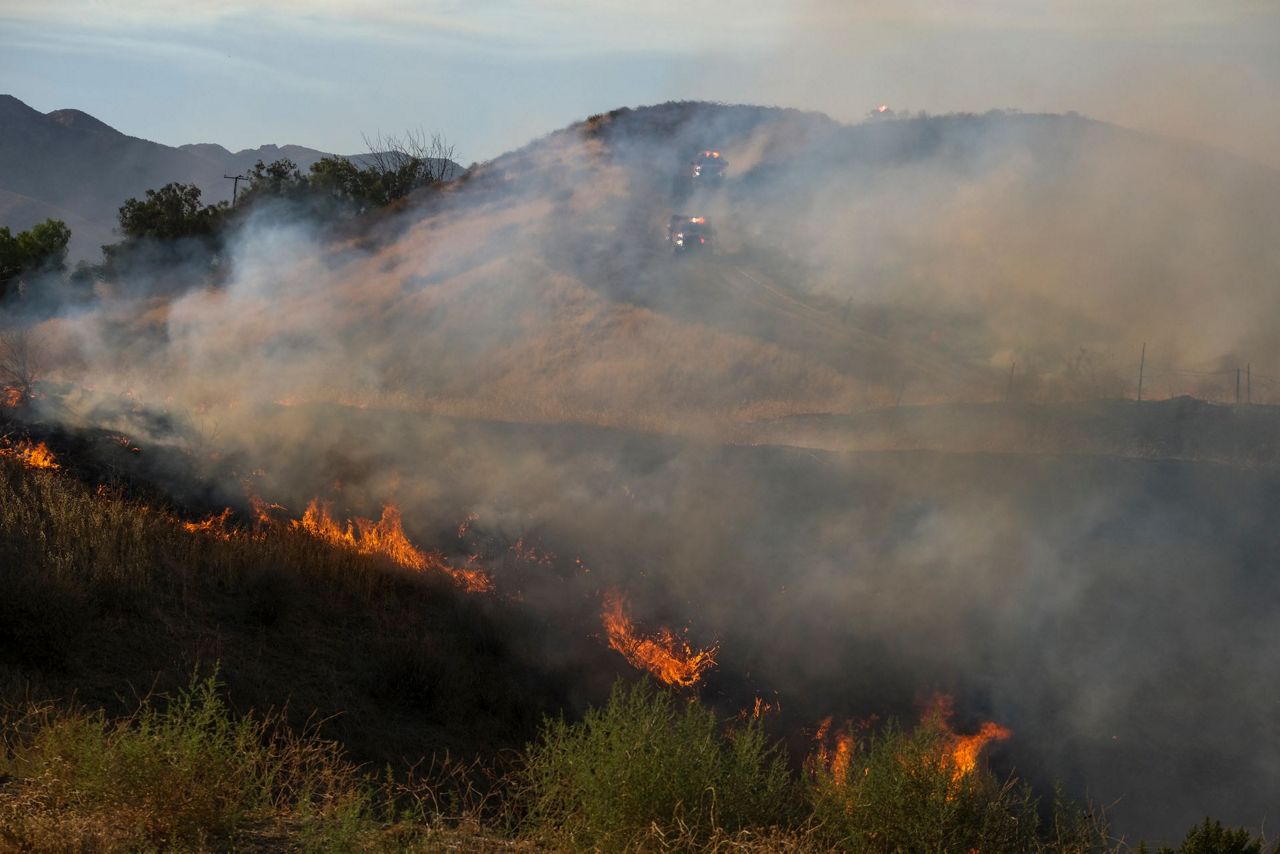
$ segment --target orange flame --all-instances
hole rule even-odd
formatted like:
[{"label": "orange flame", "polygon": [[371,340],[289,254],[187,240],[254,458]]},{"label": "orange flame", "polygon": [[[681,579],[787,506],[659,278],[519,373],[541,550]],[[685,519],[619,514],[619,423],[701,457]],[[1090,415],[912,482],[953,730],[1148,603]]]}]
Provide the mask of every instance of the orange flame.
[{"label": "orange flame", "polygon": [[26,439],[11,446],[0,448],[0,455],[8,456],[33,469],[55,470],[60,468],[55,457],[43,441],[35,445]]},{"label": "orange flame", "polygon": [[846,726],[834,734],[834,742],[829,744],[828,736],[831,728],[832,717],[828,716],[820,722],[814,738],[817,748],[813,760],[819,767],[829,773],[837,784],[842,784],[846,781],[852,755],[853,739]]},{"label": "orange flame", "polygon": [[622,654],[633,667],[646,670],[666,684],[689,688],[701,679],[705,672],[715,665],[719,644],[696,651],[665,627],[659,628],[656,634],[650,637],[639,635],[627,614],[625,600],[615,589],[605,593],[602,620],[607,633],[609,647]]},{"label": "orange flame", "polygon": [[200,522],[183,522],[182,527],[189,532],[211,536],[221,539],[230,540],[232,535],[229,526],[230,519],[233,511],[228,506],[219,514],[208,518]]},{"label": "orange flame", "polygon": [[282,505],[273,503],[269,504],[264,500],[255,494],[250,493],[247,498],[254,515],[254,529],[261,530],[272,527],[275,521],[272,515],[273,511],[284,511],[285,509]]},{"label": "orange flame", "polygon": [[11,408],[17,408],[21,406],[25,399],[25,394],[21,388],[14,386],[5,386],[0,391],[0,406]]},{"label": "orange flame", "polygon": [[944,764],[951,768],[953,782],[957,782],[974,771],[978,757],[984,747],[991,742],[1006,740],[1012,736],[1011,730],[993,722],[984,722],[977,733],[970,735],[960,735],[951,728],[950,722],[953,712],[953,699],[946,695],[936,695],[923,715],[924,720],[942,728],[946,734],[946,754],[943,758]]},{"label": "orange flame", "polygon": [[[311,500],[301,520],[293,522],[293,526],[325,542],[365,554],[382,556],[406,568],[418,571],[439,571],[449,575],[459,586],[469,592],[485,592],[493,589],[493,583],[487,574],[478,568],[455,568],[439,553],[421,551],[410,542],[404,532],[400,510],[393,504],[384,505],[381,517],[377,522],[360,517],[341,525],[332,517],[331,502]],[[263,519],[266,514],[260,509],[258,518]]]},{"label": "orange flame", "polygon": [[967,736],[955,735],[951,751],[951,763],[953,770],[953,780],[958,780],[972,772],[976,766],[978,755],[986,744],[994,740],[1006,740],[1013,734],[1010,730],[993,722],[984,722],[977,734]]}]

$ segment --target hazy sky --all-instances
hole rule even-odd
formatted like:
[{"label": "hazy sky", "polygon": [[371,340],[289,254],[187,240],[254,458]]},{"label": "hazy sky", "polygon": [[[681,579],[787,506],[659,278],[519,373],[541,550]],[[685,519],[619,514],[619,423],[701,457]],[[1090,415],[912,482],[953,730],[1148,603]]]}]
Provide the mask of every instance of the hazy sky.
[{"label": "hazy sky", "polygon": [[462,162],[485,159],[596,111],[679,98],[774,104],[822,110],[842,120],[856,120],[881,101],[900,109],[940,112],[997,108],[1079,112],[1129,126],[1203,140],[1280,168],[1280,0],[812,0],[787,3],[758,0],[596,0],[449,0],[442,2],[334,0],[0,0],[0,89],[42,110],[77,107],[128,133],[167,143],[217,142],[234,149],[269,143],[294,143],[345,153],[363,151],[362,135],[416,128],[443,131],[456,145]]}]

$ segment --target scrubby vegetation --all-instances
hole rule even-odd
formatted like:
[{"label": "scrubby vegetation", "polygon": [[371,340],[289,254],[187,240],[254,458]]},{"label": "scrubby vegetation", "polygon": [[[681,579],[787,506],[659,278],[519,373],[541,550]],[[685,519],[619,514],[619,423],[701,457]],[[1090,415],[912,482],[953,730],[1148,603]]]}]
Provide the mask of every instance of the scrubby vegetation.
[{"label": "scrubby vegetation", "polygon": [[233,536],[187,530],[172,513],[104,488],[90,488],[59,472],[28,470],[12,460],[0,458],[0,695],[55,699],[70,696],[118,715],[130,712],[129,694],[177,691],[196,667],[222,660],[228,689],[238,708],[289,707],[290,721],[300,728],[314,715],[322,719],[325,737],[342,741],[359,760],[381,763],[453,749],[470,753],[518,746],[532,736],[544,712],[560,706],[561,677],[525,658],[532,626],[499,598],[466,596],[446,576],[398,570],[387,560],[329,546],[300,531],[277,525],[267,537],[244,530]]},{"label": "scrubby vegetation", "polygon": [[528,803],[525,819],[531,833],[559,847],[590,850],[621,850],[647,838],[677,838],[687,843],[705,843],[718,834],[792,825],[800,810],[780,748],[771,745],[757,721],[723,736],[714,713],[695,702],[681,703],[670,695],[642,683],[629,688],[617,685],[604,708],[589,711],[580,723],[550,720],[525,756],[522,793]]},{"label": "scrubby vegetation", "polygon": [[0,770],[12,780],[0,801],[0,842],[20,850],[145,850],[149,848],[216,848],[246,837],[264,842],[282,835],[325,848],[366,846],[380,835],[382,821],[408,816],[397,805],[396,788],[379,788],[344,757],[338,745],[311,736],[295,737],[276,716],[232,718],[215,680],[211,678],[194,682],[162,708],[148,700],[129,718],[109,722],[100,711],[57,711],[45,706],[32,706],[6,720]]},{"label": "scrubby vegetation", "polygon": [[[838,761],[825,751],[792,756],[755,717],[723,718],[701,702],[644,684],[616,684],[606,703],[574,721],[561,716],[568,703],[527,681],[532,669],[497,633],[493,603],[480,607],[441,579],[398,572],[389,564],[282,529],[269,536],[188,530],[171,513],[80,484],[60,471],[31,471],[9,458],[0,463],[0,850],[413,850],[1018,851],[1100,852],[1127,849],[1109,836],[1105,818],[1058,799],[1049,805],[1019,781],[947,760],[953,736],[941,717],[848,734]],[[1262,852],[1263,841],[1208,820],[1190,832],[1177,853]],[[122,696],[142,685],[142,701]]]}]

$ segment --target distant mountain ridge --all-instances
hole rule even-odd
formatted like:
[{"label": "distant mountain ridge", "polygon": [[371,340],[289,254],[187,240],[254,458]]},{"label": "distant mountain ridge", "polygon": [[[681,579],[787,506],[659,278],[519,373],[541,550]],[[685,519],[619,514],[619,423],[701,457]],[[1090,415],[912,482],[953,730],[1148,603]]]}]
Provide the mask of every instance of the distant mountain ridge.
[{"label": "distant mountain ridge", "polygon": [[[12,95],[0,95],[0,225],[21,231],[47,218],[63,219],[72,230],[70,260],[95,259],[102,244],[114,241],[117,210],[125,200],[172,182],[197,184],[208,204],[231,199],[232,183],[222,176],[242,173],[258,162],[289,158],[304,171],[329,153],[297,145],[269,145],[234,152],[214,143],[197,143],[173,147],[131,136],[78,109],[60,109],[43,114]],[[358,161],[365,155],[346,155]]]}]

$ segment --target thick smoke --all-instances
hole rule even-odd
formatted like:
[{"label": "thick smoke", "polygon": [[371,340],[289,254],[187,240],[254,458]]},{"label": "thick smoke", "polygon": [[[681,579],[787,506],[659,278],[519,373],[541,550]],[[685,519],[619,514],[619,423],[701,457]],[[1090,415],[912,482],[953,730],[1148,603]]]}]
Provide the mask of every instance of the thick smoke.
[{"label": "thick smoke", "polygon": [[[995,759],[1038,780],[1065,779],[1073,794],[1112,804],[1121,831],[1171,837],[1204,814],[1260,826],[1280,786],[1280,734],[1269,682],[1280,661],[1271,619],[1280,591],[1271,568],[1280,550],[1267,522],[1278,496],[1270,471],[1173,460],[1116,459],[1133,448],[1103,442],[1081,458],[1067,439],[1099,426],[1121,432],[1130,408],[1101,406],[1083,428],[1068,401],[1128,396],[1143,342],[1154,364],[1278,363],[1280,178],[1248,162],[1073,117],[992,114],[838,124],[817,114],[679,103],[598,117],[495,160],[358,239],[335,240],[277,210],[246,224],[216,282],[170,294],[110,281],[92,308],[69,310],[38,328],[61,392],[46,399],[46,417],[122,428],[141,443],[173,440],[167,431],[148,434],[137,413],[167,412],[225,471],[228,496],[254,471],[253,489],[295,510],[340,482],[343,505],[366,515],[393,499],[421,538],[474,511],[494,535],[528,538],[592,570],[569,579],[521,577],[524,600],[552,619],[596,607],[598,590],[615,584],[631,595],[641,619],[690,626],[694,638],[722,642],[721,668],[704,690],[725,705],[774,692],[797,725],[829,715],[906,714],[934,689],[956,693],[961,710],[1007,723],[1016,733]],[[707,214],[716,230],[714,255],[672,259],[662,234],[671,213]],[[724,185],[702,189],[678,178],[695,150],[718,146],[731,164]],[[1021,365],[1015,400],[1044,402],[1035,444],[1021,408],[963,408],[1007,397],[1012,363]],[[859,417],[880,421],[860,439],[847,434]]]}]

